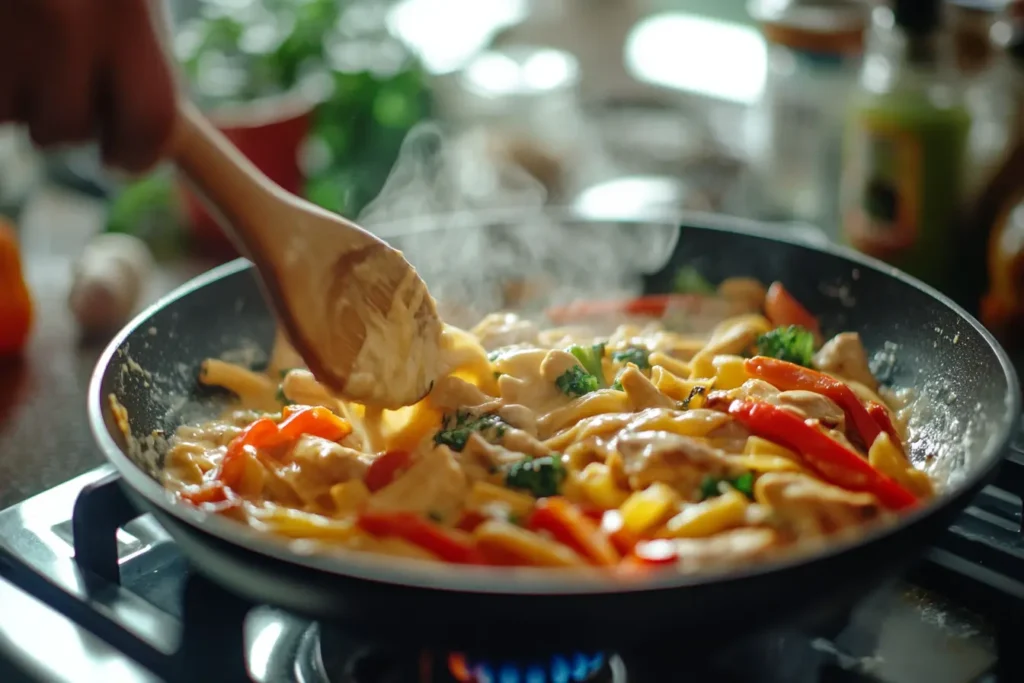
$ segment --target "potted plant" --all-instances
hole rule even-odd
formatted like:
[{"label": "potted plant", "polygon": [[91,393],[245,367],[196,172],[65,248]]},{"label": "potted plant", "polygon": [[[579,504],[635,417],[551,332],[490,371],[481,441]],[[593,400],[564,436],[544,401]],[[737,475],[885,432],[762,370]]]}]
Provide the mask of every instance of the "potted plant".
[{"label": "potted plant", "polygon": [[[217,0],[200,0],[197,14],[180,25],[174,44],[193,98],[218,128],[259,168],[287,191],[302,194],[330,210],[355,215],[381,188],[408,130],[430,112],[422,70],[408,50],[385,29],[386,4],[377,0],[253,0],[244,4]],[[179,216],[187,222],[187,236],[202,252],[226,256],[235,253],[212,218],[187,188],[178,186]],[[114,230],[130,230],[136,213],[156,209],[143,198],[131,197],[136,188],[130,187],[117,201],[129,204],[129,211],[111,211],[118,220]],[[149,180],[145,196],[168,198],[153,186],[162,181]]]}]

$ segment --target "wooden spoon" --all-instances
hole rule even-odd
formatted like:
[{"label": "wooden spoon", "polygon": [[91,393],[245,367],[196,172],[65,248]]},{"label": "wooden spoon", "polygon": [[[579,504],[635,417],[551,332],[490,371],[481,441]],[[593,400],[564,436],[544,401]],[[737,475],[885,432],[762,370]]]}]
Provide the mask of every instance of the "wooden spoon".
[{"label": "wooden spoon", "polygon": [[425,396],[440,372],[442,327],[434,301],[421,278],[401,253],[357,225],[284,191],[255,167],[189,103],[180,104],[170,156],[185,177],[210,206],[235,244],[255,265],[269,301],[289,339],[317,379],[341,397],[375,407],[392,409],[412,404]]}]

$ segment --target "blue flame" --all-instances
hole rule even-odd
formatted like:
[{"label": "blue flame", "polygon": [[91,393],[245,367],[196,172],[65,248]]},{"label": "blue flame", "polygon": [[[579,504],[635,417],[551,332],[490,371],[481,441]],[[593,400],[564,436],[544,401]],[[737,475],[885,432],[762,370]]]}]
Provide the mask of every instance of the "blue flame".
[{"label": "blue flame", "polygon": [[467,656],[466,661],[467,667],[474,677],[475,683],[583,683],[599,672],[606,662],[606,656],[600,653],[587,653],[577,652],[570,655],[553,655],[546,661],[520,661],[512,660],[500,661],[476,659]]}]

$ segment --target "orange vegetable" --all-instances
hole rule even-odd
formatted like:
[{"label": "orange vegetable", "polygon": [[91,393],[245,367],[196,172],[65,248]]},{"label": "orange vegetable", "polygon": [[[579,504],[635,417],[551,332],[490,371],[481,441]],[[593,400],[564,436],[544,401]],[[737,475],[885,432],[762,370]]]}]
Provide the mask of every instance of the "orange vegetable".
[{"label": "orange vegetable", "polygon": [[411,455],[408,451],[387,451],[378,456],[369,467],[364,478],[364,482],[369,490],[373,492],[383,488],[395,480],[400,473],[409,467],[411,460]]},{"label": "orange vegetable", "polygon": [[284,421],[277,423],[267,417],[261,417],[244,429],[242,433],[230,442],[216,478],[225,485],[232,488],[237,487],[244,473],[244,460],[241,456],[246,449],[262,449],[271,448],[293,442],[303,435],[311,435],[333,441],[337,441],[351,433],[352,428],[349,422],[339,417],[328,409],[320,406],[305,406],[297,408],[286,406]]},{"label": "orange vegetable", "polygon": [[252,449],[264,447],[277,443],[278,433],[278,425],[268,418],[262,417],[252,423],[238,436],[230,442],[216,478],[223,484],[232,488],[237,487],[244,473],[244,460],[242,456],[246,448]]},{"label": "orange vegetable", "polygon": [[605,511],[601,520],[601,531],[607,535],[611,542],[621,554],[626,555],[631,553],[638,540],[637,536],[625,528],[621,512],[617,509]]},{"label": "orange vegetable", "polygon": [[615,548],[596,523],[586,516],[570,502],[560,497],[548,497],[538,501],[536,507],[529,520],[528,527],[535,531],[547,531],[558,541],[570,547],[593,564],[608,566],[616,564],[620,558]]},{"label": "orange vegetable", "polygon": [[779,281],[772,283],[766,294],[764,306],[766,316],[774,326],[779,327],[794,325],[802,327],[814,333],[816,343],[820,343],[822,338],[819,324],[816,318],[791,295]]},{"label": "orange vegetable", "polygon": [[475,547],[472,538],[460,531],[446,529],[415,514],[406,512],[362,512],[358,519],[359,526],[372,535],[380,537],[392,536],[401,538],[425,549],[442,559],[449,562],[467,564],[484,564],[484,558]]},{"label": "orange vegetable", "polygon": [[350,423],[323,406],[310,406],[293,411],[277,426],[282,441],[290,441],[298,439],[301,435],[309,435],[318,437],[331,441],[337,441],[349,435],[353,431]]},{"label": "orange vegetable", "polygon": [[0,355],[19,353],[24,348],[33,324],[34,312],[30,293],[24,279],[18,241],[13,227],[0,217]]}]

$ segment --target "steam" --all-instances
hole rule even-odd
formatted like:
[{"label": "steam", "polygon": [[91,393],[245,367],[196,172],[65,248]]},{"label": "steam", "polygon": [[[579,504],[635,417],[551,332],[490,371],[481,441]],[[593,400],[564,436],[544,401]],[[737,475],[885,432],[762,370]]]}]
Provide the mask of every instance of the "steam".
[{"label": "steam", "polygon": [[472,326],[486,313],[513,309],[535,317],[547,306],[580,299],[595,299],[634,295],[641,290],[641,274],[662,268],[671,253],[677,234],[676,226],[588,222],[568,218],[570,211],[550,207],[548,188],[510,155],[500,153],[508,140],[493,131],[479,130],[452,137],[435,123],[422,123],[409,132],[383,190],[359,216],[359,223],[400,249],[419,272],[438,301],[446,320],[461,327]]}]

